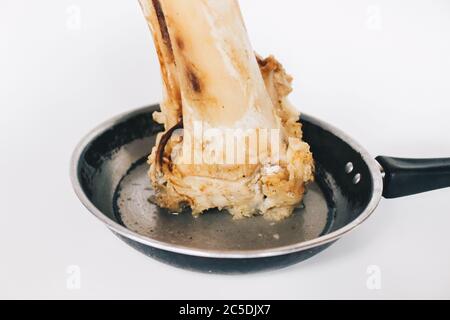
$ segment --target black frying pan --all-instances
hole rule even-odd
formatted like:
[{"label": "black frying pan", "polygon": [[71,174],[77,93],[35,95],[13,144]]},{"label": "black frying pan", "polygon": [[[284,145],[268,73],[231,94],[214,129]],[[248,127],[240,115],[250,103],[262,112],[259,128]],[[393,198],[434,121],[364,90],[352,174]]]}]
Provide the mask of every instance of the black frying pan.
[{"label": "black frying pan", "polygon": [[134,111],[118,117],[103,124],[88,135],[79,145],[73,155],[71,170],[72,183],[79,198],[86,207],[91,212],[120,238],[131,246],[149,256],[175,266],[204,272],[237,273],[251,272],[284,267],[307,259],[322,251],[366,220],[376,208],[382,196],[392,198],[410,195],[450,186],[450,159],[402,159],[386,157],[379,157],[375,160],[351,138],[335,128],[310,116],[302,115],[302,120],[305,140],[310,144],[317,165],[316,182],[310,186],[305,198],[303,207],[298,209],[292,217],[279,223],[272,223],[260,217],[237,221],[232,220],[230,215],[212,210],[197,219],[186,213],[175,216],[151,204],[147,199],[153,194],[146,174],[148,167],[145,161],[155,142],[156,134],[164,129],[152,120],[152,113],[158,110],[158,105]]}]

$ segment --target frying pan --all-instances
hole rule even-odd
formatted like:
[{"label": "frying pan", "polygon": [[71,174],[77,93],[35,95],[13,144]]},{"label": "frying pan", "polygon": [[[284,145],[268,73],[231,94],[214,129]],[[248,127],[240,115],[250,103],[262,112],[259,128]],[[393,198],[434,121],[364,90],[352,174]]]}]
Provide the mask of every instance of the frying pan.
[{"label": "frying pan", "polygon": [[314,256],[360,225],[373,213],[382,197],[393,198],[410,195],[450,186],[450,159],[403,159],[387,157],[379,157],[375,160],[356,142],[341,131],[326,123],[308,115],[302,115],[300,120],[303,125],[304,138],[310,145],[317,165],[316,182],[309,186],[303,205],[287,220],[277,223],[270,222],[261,217],[236,221],[228,214],[212,210],[195,219],[188,211],[174,216],[147,201],[153,192],[146,174],[148,167],[145,160],[155,143],[156,136],[164,128],[152,120],[152,113],[159,110],[159,105],[154,105],[136,110],[117,117],[101,125],[86,136],[74,151],[71,164],[71,179],[76,194],[87,209],[116,235],[130,246],[151,257],[174,266],[203,272],[224,273],[246,273],[286,267]]}]

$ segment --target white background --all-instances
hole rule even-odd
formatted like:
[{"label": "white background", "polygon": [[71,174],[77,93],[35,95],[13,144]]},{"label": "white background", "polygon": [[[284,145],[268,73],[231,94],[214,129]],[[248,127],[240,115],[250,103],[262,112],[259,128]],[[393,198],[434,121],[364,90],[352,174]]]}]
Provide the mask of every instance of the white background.
[{"label": "white background", "polygon": [[[450,298],[450,189],[397,200],[384,200],[372,218],[359,229],[322,254],[308,261],[281,271],[245,276],[215,276],[182,271],[156,262],[124,245],[82,207],[72,191],[69,179],[69,161],[72,150],[81,137],[101,122],[119,113],[159,101],[161,89],[158,65],[150,35],[136,0],[0,0],[0,198],[0,298],[242,298],[246,299],[355,298]],[[450,156],[450,0],[341,0],[240,0],[254,48],[263,55],[274,53],[296,79],[292,100],[301,110],[329,121],[353,136],[373,154],[427,157]],[[367,267],[377,265],[381,271],[381,291],[367,288]],[[72,265],[80,266],[81,286],[79,290],[67,289],[67,268]]]}]

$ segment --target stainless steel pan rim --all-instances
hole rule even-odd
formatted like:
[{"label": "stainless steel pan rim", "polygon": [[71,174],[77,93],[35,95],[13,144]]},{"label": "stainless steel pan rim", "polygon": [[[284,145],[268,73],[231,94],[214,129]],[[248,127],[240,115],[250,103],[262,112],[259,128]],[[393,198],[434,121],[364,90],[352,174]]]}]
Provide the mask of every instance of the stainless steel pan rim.
[{"label": "stainless steel pan rim", "polygon": [[117,123],[141,113],[150,112],[156,109],[156,105],[137,109],[115,117],[110,120],[103,123],[86,135],[77,146],[71,158],[70,173],[71,180],[75,193],[84,206],[98,219],[102,222],[112,231],[122,236],[145,245],[170,252],[197,257],[210,258],[236,259],[266,258],[286,255],[307,250],[331,243],[339,239],[359,226],[368,219],[377,207],[381,199],[383,191],[383,179],[379,164],[374,159],[362,146],[340,130],[322,121],[309,116],[308,117],[312,119],[320,126],[330,131],[349,145],[355,150],[359,152],[369,168],[372,180],[372,197],[369,203],[363,212],[355,220],[343,227],[331,233],[322,236],[315,239],[292,245],[270,249],[259,250],[225,251],[204,250],[188,248],[183,246],[169,244],[162,242],[143,236],[128,229],[109,218],[99,210],[95,206],[88,198],[84,192],[80,183],[78,172],[79,161],[84,151],[93,139]]}]

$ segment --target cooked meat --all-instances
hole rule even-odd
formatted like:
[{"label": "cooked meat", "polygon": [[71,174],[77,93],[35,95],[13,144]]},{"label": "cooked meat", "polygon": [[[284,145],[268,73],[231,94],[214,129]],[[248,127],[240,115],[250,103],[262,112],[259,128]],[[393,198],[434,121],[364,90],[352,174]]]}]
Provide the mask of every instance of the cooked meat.
[{"label": "cooked meat", "polygon": [[160,63],[164,89],[164,100],[161,104],[161,112],[154,115],[155,120],[165,125],[166,131],[160,135],[149,159],[150,168],[149,175],[156,194],[153,200],[156,204],[177,213],[185,207],[190,207],[194,215],[199,215],[209,209],[215,208],[224,209],[237,218],[261,215],[271,220],[280,220],[288,217],[301,202],[305,191],[305,184],[313,180],[314,162],[308,144],[302,141],[302,129],[298,122],[299,113],[288,101],[292,79],[274,57],[262,58],[255,55],[248,37],[237,0],[139,0],[152,31]]}]

